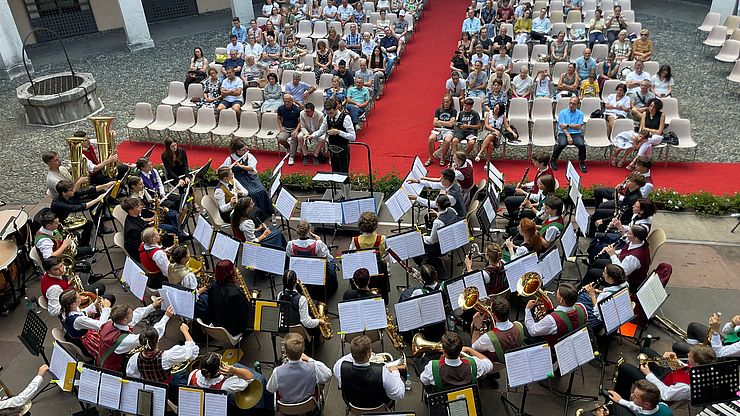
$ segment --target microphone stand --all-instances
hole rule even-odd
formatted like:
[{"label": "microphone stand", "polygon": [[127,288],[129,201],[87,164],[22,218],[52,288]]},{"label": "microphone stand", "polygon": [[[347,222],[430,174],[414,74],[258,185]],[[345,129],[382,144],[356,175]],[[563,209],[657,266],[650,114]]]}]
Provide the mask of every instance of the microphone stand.
[{"label": "microphone stand", "polygon": [[114,265],[111,257],[109,248],[104,235],[99,232],[103,224],[103,213],[108,209],[107,204],[107,197],[104,197],[93,210],[98,213],[95,226],[95,234],[91,240],[91,246],[93,255],[96,253],[97,249],[96,250],[98,238],[100,238],[103,243],[103,249],[99,252],[104,252],[107,258],[110,267],[110,271],[103,275],[101,279],[112,274],[114,277],[117,270]]}]

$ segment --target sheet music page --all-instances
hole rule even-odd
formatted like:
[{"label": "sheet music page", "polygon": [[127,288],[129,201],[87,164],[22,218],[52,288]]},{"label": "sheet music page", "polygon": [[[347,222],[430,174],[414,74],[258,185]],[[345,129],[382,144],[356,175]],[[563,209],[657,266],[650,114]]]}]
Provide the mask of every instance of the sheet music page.
[{"label": "sheet music page", "polygon": [[605,328],[607,332],[611,332],[620,326],[619,319],[616,307],[613,297],[610,297],[605,300],[599,303],[599,306],[602,320],[604,321]]},{"label": "sheet music page", "polygon": [[242,242],[241,265],[246,268],[250,268],[249,267],[257,269],[257,266],[263,262],[257,260],[260,259],[258,248],[260,247],[258,243],[248,242]]},{"label": "sheet music page", "polygon": [[441,292],[436,292],[430,295],[421,297],[418,298],[422,319],[423,326],[431,325],[436,323],[445,321],[446,317],[443,299]]},{"label": "sheet music page", "polygon": [[424,188],[424,185],[420,183],[409,183],[408,180],[410,179],[414,179],[410,172],[409,174],[402,183],[401,187],[407,195],[420,195]]},{"label": "sheet music page", "polygon": [[660,307],[667,297],[667,293],[661,282],[657,273],[653,272],[642,286],[637,292],[637,298],[648,318],[652,318]]},{"label": "sheet music page", "polygon": [[78,395],[78,399],[90,403],[97,405],[98,401],[98,389],[100,384],[101,372],[84,366],[79,376]]},{"label": "sheet music page", "polygon": [[448,407],[448,416],[470,416],[468,410],[468,405],[467,400],[463,399],[453,401],[449,402]]},{"label": "sheet music page", "polygon": [[143,271],[130,257],[126,256],[124,267],[122,274],[124,281],[128,284],[130,292],[133,294],[139,299],[143,299],[145,294],[148,279]]},{"label": "sheet music page", "polygon": [[122,385],[121,377],[102,372],[101,376],[99,394],[98,403],[99,405],[110,409],[114,409],[118,410],[120,406],[120,400]]},{"label": "sheet music page", "polygon": [[538,262],[540,273],[543,279],[543,286],[545,286],[556,277],[558,273],[562,272],[562,266],[560,256],[556,247],[546,255],[542,260]]},{"label": "sheet music page", "polygon": [[440,250],[442,254],[444,254],[463,246],[469,242],[469,237],[466,220],[462,220],[438,229],[437,233],[439,240]]},{"label": "sheet music page", "polygon": [[578,201],[578,200],[582,199],[582,193],[580,192],[580,188],[576,182],[575,184],[570,187],[569,192],[569,196],[572,201]]},{"label": "sheet music page", "polygon": [[194,239],[207,251],[211,249],[210,248],[211,238],[213,231],[211,224],[201,215],[199,215],[193,235]]},{"label": "sheet music page", "polygon": [[348,280],[352,278],[354,273],[357,269],[364,268],[368,269],[371,276],[379,274],[377,255],[373,250],[364,250],[350,253],[343,253],[341,259],[342,275],[344,280]]},{"label": "sheet music page", "polygon": [[527,349],[524,349],[516,351],[504,353],[507,372],[508,383],[510,387],[516,387],[527,384],[533,381],[531,373],[530,374],[529,360]]},{"label": "sheet music page", "polygon": [[576,221],[582,234],[586,234],[588,230],[589,220],[590,215],[589,215],[583,202],[581,199],[579,199],[576,206],[576,216],[575,214]]},{"label": "sheet music page", "polygon": [[482,271],[477,271],[465,276],[463,280],[465,287],[476,287],[479,292],[479,298],[484,299],[488,298],[487,290],[485,286],[485,282]]},{"label": "sheet music page", "polygon": [[358,222],[360,215],[360,210],[359,205],[357,200],[351,200],[347,201],[342,201],[341,204],[343,221],[341,222],[344,224],[354,224]]},{"label": "sheet music page", "polygon": [[216,234],[210,253],[215,257],[221,260],[227,259],[236,262],[237,255],[239,248],[239,242],[235,240],[223,233],[220,232]]},{"label": "sheet music page", "polygon": [[[190,319],[194,319],[194,310],[196,299],[196,295],[190,290],[181,289],[173,286],[163,285],[161,289],[165,289],[166,297],[169,303],[172,304],[175,314]],[[166,308],[163,303],[163,308]]]},{"label": "sheet music page", "polygon": [[281,188],[278,195],[275,205],[276,209],[280,214],[283,218],[289,219],[292,217],[293,211],[298,200],[285,188]]},{"label": "sheet music page", "polygon": [[163,388],[155,386],[144,384],[144,391],[151,391],[153,394],[153,416],[164,416],[166,404],[167,390]]},{"label": "sheet music page", "polygon": [[504,177],[502,172],[496,167],[494,163],[490,162],[489,163],[485,168],[488,170],[489,176],[493,176],[499,179],[499,180],[503,180]]},{"label": "sheet music page", "polygon": [[402,187],[393,194],[384,202],[394,220],[397,221],[402,218],[405,213],[413,206],[407,195],[402,185]]},{"label": "sheet music page", "polygon": [[397,303],[394,306],[398,328],[399,332],[406,332],[423,326],[422,316],[418,301],[417,299],[412,299]]},{"label": "sheet music page", "polygon": [[554,374],[553,365],[551,357],[551,352],[549,347],[546,343],[533,348],[527,349],[528,353],[528,357],[532,381],[537,381],[546,379],[550,375]]},{"label": "sheet music page", "polygon": [[386,238],[386,245],[394,251],[398,255],[401,260],[404,260],[425,254],[422,235],[420,231],[414,231]]},{"label": "sheet music page", "polygon": [[279,307],[275,306],[263,306],[261,309],[260,321],[260,325],[261,331],[270,332],[278,332],[280,328],[280,312]]},{"label": "sheet music page", "polygon": [[204,416],[222,416],[227,414],[228,395],[224,394],[205,393],[204,406]]},{"label": "sheet music page", "polygon": [[459,309],[461,307],[458,303],[459,296],[463,293],[465,287],[465,283],[462,278],[455,280],[449,280],[445,282],[445,287],[447,291],[451,306],[453,310]]},{"label": "sheet music page", "polygon": [[522,257],[518,258],[511,262],[505,264],[504,267],[506,276],[511,292],[516,292],[519,279],[526,273],[531,271],[535,272],[539,272],[538,259],[536,253],[532,253]]},{"label": "sheet music page", "polygon": [[578,359],[576,355],[572,337],[568,337],[556,343],[554,347],[561,374],[564,375],[569,373],[578,367]]},{"label": "sheet music page", "polygon": [[286,255],[285,251],[271,248],[252,243],[242,243],[242,266],[247,267],[251,267],[255,269],[278,275],[282,275],[285,269],[285,259]]},{"label": "sheet music page", "polygon": [[178,413],[179,416],[202,416],[204,392],[202,390],[180,387],[179,390]]},{"label": "sheet music page", "polygon": [[342,183],[348,178],[347,174],[340,173],[324,172],[319,172],[311,179],[314,181],[327,181],[331,182]]},{"label": "sheet music page", "polygon": [[138,407],[138,392],[143,389],[143,383],[127,380],[127,382],[122,383],[119,410],[124,413],[137,415]]},{"label": "sheet music page", "polygon": [[77,362],[62,346],[55,342],[53,344],[53,349],[50,361],[49,369],[55,378],[59,379],[59,386],[62,387],[66,372],[67,364],[70,362]]},{"label": "sheet music page", "polygon": [[360,215],[365,212],[369,212],[376,213],[376,202],[374,197],[368,197],[366,198],[362,198],[355,201],[358,203]]},{"label": "sheet music page", "polygon": [[631,320],[634,315],[634,313],[628,289],[626,288],[616,293],[612,298],[614,302],[616,313],[618,317],[620,326],[625,323]]},{"label": "sheet music page", "polygon": [[363,317],[365,330],[374,330],[386,328],[388,323],[386,316],[385,304],[381,297],[366,299],[360,302],[361,313]]},{"label": "sheet music page", "polygon": [[570,161],[568,161],[566,169],[566,178],[568,179],[569,183],[572,187],[578,188],[580,186],[580,182],[581,178],[578,172]]},{"label": "sheet music page", "polygon": [[278,172],[273,181],[270,187],[270,199],[272,199],[277,191],[281,184],[281,174],[282,173]]},{"label": "sheet music page", "polygon": [[296,272],[297,276],[304,284],[319,285],[325,285],[325,277],[326,259],[313,258],[297,257],[294,256],[290,258],[289,267]]},{"label": "sheet music page", "polygon": [[341,203],[336,203],[328,201],[316,201],[308,202],[301,202],[301,218],[313,224],[342,224],[342,218]]},{"label": "sheet music page", "polygon": [[572,222],[568,224],[568,225],[562,234],[561,239],[561,243],[566,257],[572,256],[574,252],[577,242],[576,234]]},{"label": "sheet music page", "polygon": [[338,312],[340,323],[340,330],[345,333],[356,333],[364,331],[364,325],[361,306],[361,301],[354,301],[352,302],[338,302]]},{"label": "sheet music page", "polygon": [[486,197],[484,202],[483,205],[486,215],[487,218],[490,223],[494,222],[496,218],[496,212],[491,201],[491,198]]},{"label": "sheet music page", "polygon": [[424,165],[421,160],[418,156],[416,156],[413,162],[411,172],[413,174],[414,178],[418,180],[419,179],[424,176],[427,176],[428,172],[428,170]]},{"label": "sheet music page", "polygon": [[287,153],[275,167],[273,171],[273,176],[278,175],[276,174],[281,173],[282,167],[283,167],[286,160],[289,156]]},{"label": "sheet music page", "polygon": [[593,347],[587,327],[584,327],[576,333],[571,336],[574,350],[579,366],[586,364],[595,358]]}]

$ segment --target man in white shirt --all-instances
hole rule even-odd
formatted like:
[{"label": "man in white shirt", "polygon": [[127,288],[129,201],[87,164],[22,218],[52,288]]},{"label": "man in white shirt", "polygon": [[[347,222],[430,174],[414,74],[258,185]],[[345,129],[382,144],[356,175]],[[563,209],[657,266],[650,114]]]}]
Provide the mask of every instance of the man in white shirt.
[{"label": "man in white shirt", "polygon": [[275,368],[267,384],[266,388],[269,392],[277,394],[282,403],[290,404],[299,403],[315,395],[318,386],[329,382],[332,376],[331,370],[323,363],[310,358],[304,353],[305,345],[303,337],[296,333],[288,333],[284,339],[284,348],[288,361]]},{"label": "man in white shirt", "polygon": [[226,46],[227,52],[230,56],[232,50],[237,52],[237,57],[244,58],[244,53],[245,49],[244,45],[240,42],[238,42],[236,35],[230,35],[230,42]]},{"label": "man in white shirt", "polygon": [[372,38],[371,32],[363,32],[362,39],[360,43],[360,50],[362,55],[369,58],[372,54],[373,49],[378,45]]},{"label": "man in white shirt", "polygon": [[[322,112],[316,111],[314,103],[305,103],[304,109],[301,111],[299,119],[301,128],[300,130],[298,143],[302,154],[308,154],[308,145],[311,141],[312,134],[317,131],[324,121],[324,116]],[[328,160],[328,150],[326,147],[326,136],[322,135],[315,139],[315,148],[313,156],[313,165],[315,166]],[[324,158],[323,162],[320,158]]]},{"label": "man in white shirt", "polygon": [[641,84],[643,80],[651,81],[651,76],[648,72],[644,71],[644,65],[643,61],[639,60],[635,62],[634,71],[631,72],[626,76],[627,94],[630,98],[634,98],[635,94],[640,91]]},{"label": "man in white shirt", "polygon": [[533,41],[537,41],[541,44],[545,44],[552,28],[552,24],[546,16],[547,11],[546,8],[541,8],[538,16],[532,20],[532,31],[530,35]]},{"label": "man in white shirt", "polygon": [[[504,363],[504,355],[507,351],[521,347],[524,341],[524,330],[522,324],[517,321],[513,323],[509,321],[510,306],[507,300],[500,296],[494,296],[492,299],[492,313],[490,317],[481,316],[478,312],[474,315],[471,325],[471,339],[472,343],[471,348],[482,353],[493,362]],[[483,319],[489,320],[493,319],[493,322],[488,322],[489,330],[482,334],[480,330]]]},{"label": "man in white shirt", "polygon": [[[441,340],[443,355],[439,360],[432,360],[428,362],[420,376],[421,383],[426,386],[434,386],[435,390],[439,392],[476,383],[478,378],[485,376],[493,370],[493,365],[490,359],[479,352],[469,347],[463,346],[462,340],[456,332],[448,332],[443,335]],[[466,355],[461,357],[461,353]]]},{"label": "man in white shirt", "polygon": [[[338,45],[339,47],[337,51],[334,51],[332,61],[334,69],[338,71],[339,67],[339,62],[343,60],[348,68],[352,68],[352,62],[360,56],[348,48],[345,41],[341,40]],[[350,86],[344,86],[348,88]]]},{"label": "man in white shirt", "polygon": [[[139,335],[132,332],[133,328],[142,320],[161,306],[161,298],[155,298],[154,302],[147,306],[134,309],[125,304],[118,304],[112,307],[109,321],[102,325],[100,332],[100,339],[97,363],[103,368],[115,371],[122,371],[124,355],[140,345],[139,340]],[[167,323],[174,313],[170,307],[154,326],[160,340],[164,335]]]},{"label": "man in white shirt", "polygon": [[245,61],[248,57],[252,57],[256,60],[254,61],[258,60],[261,56],[263,49],[261,44],[257,42],[256,38],[252,35],[249,35],[248,39],[248,43],[243,47]]},{"label": "man in white shirt", "polygon": [[[626,400],[613,390],[609,390],[609,398],[614,402],[629,409],[638,416],[644,416],[648,415],[655,416],[672,416],[672,411],[666,403],[661,402],[660,391],[656,385],[646,380],[638,380],[633,385],[633,390],[630,396],[630,401]],[[596,416],[604,416],[603,407],[594,412]]]},{"label": "man in white shirt", "polygon": [[126,365],[126,376],[152,381],[166,383],[170,383],[177,379],[176,385],[187,385],[186,374],[183,370],[182,376],[176,376],[170,372],[174,366],[196,359],[199,353],[199,348],[193,340],[189,332],[188,324],[181,323],[179,329],[185,341],[183,345],[176,345],[163,351],[158,348],[158,332],[151,327],[147,327],[140,336],[140,342],[144,348],[143,352],[138,352],[132,355]]},{"label": "man in white shirt", "polygon": [[350,4],[349,6],[348,0],[342,0],[340,5],[337,9],[337,18],[343,26],[353,18],[354,14],[354,9]]},{"label": "man in white shirt", "polygon": [[[14,396],[0,399],[0,412],[10,414],[26,415],[31,406],[31,400],[39,389],[42,387],[43,377],[49,369],[48,365],[44,364],[39,367],[37,374],[22,392]],[[14,409],[11,413],[10,409]]]},{"label": "man in white shirt", "polygon": [[556,296],[558,303],[553,312],[545,316],[536,323],[533,317],[532,310],[538,300],[531,300],[526,304],[525,311],[525,326],[530,337],[545,337],[552,348],[558,339],[563,336],[587,323],[587,312],[584,306],[577,302],[578,295],[578,291],[572,284],[566,283],[560,286],[557,291]]},{"label": "man in white shirt", "polygon": [[321,15],[324,20],[329,21],[336,20],[338,15],[338,10],[336,6],[334,6],[334,1],[332,0],[328,0],[326,5],[322,10],[322,11]]},{"label": "man in white shirt", "polygon": [[[58,182],[64,179],[72,181],[72,177],[68,169],[61,165],[61,159],[56,151],[47,151],[42,154],[42,159],[45,164],[47,164],[49,170],[47,173],[45,182],[47,187],[48,193],[54,198],[58,196],[56,189],[56,186]],[[81,176],[75,184],[74,189],[76,192],[83,184],[87,184],[89,180],[87,176]]]}]

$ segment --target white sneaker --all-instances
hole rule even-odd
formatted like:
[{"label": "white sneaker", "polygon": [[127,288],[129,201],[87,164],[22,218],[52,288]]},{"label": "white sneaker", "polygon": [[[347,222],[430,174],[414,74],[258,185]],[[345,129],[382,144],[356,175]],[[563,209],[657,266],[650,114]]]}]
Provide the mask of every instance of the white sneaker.
[{"label": "white sneaker", "polygon": [[294,162],[294,157],[289,157],[288,160],[288,165],[290,166],[294,165],[295,161]]}]

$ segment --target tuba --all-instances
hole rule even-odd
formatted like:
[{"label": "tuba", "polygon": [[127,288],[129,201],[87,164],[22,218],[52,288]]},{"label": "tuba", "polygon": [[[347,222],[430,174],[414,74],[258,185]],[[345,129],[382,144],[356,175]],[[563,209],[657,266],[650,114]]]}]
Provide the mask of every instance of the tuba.
[{"label": "tuba", "polygon": [[537,299],[537,303],[532,312],[535,320],[538,321],[548,314],[554,309],[551,301],[548,296],[548,292],[544,291],[542,288],[543,281],[541,276],[535,272],[526,272],[519,280],[517,284],[517,292],[520,296],[525,297],[535,296]]},{"label": "tuba", "polygon": [[262,397],[263,393],[263,387],[261,382],[256,379],[252,379],[249,383],[247,387],[242,391],[237,392],[234,396],[237,407],[244,410],[249,409],[255,406],[259,401]]},{"label": "tuba", "polygon": [[[82,153],[82,143],[85,139],[81,137],[71,137],[66,139],[66,141],[69,147],[71,164],[70,174],[71,174],[73,182],[76,182],[82,177],[88,176],[86,160]],[[70,231],[81,228],[87,224],[88,220],[81,212],[73,214],[66,218],[63,224],[65,229]]]},{"label": "tuba", "polygon": [[[109,116],[97,116],[88,118],[94,126],[95,134],[97,140],[98,154],[101,161],[107,160],[110,156],[116,152],[116,146],[115,139],[111,133],[110,126],[114,118]],[[111,164],[103,169],[102,173],[109,178],[116,178],[117,174],[117,164]]]},{"label": "tuba", "polygon": [[483,318],[483,324],[478,330],[482,333],[486,332],[494,325],[494,318],[491,309],[479,300],[479,292],[478,288],[472,286],[465,288],[458,298],[458,305],[464,310],[475,309]]},{"label": "tuba", "polygon": [[304,297],[306,298],[309,309],[314,318],[321,320],[319,326],[320,333],[323,339],[328,340],[332,338],[333,336],[331,325],[328,319],[326,304],[321,302],[317,304],[314,302],[304,284],[298,278],[297,282]]},{"label": "tuba", "polygon": [[413,356],[417,356],[422,354],[431,353],[442,353],[443,351],[441,342],[435,342],[427,341],[421,333],[416,333],[413,338],[411,345],[411,352]]}]

